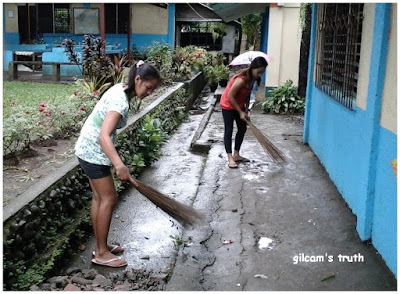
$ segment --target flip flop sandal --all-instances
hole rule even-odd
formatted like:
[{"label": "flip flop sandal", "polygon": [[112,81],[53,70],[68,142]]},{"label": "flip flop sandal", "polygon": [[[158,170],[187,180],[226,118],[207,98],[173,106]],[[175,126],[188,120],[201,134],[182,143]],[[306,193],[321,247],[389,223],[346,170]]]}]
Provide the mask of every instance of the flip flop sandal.
[{"label": "flip flop sandal", "polygon": [[115,261],[120,260],[123,258],[121,257],[117,257],[106,261],[99,261],[94,258],[92,259],[92,263],[99,265],[104,266],[115,268],[117,268],[127,266],[127,262],[121,264],[115,265],[109,264]]},{"label": "flip flop sandal", "polygon": [[236,160],[234,161],[237,162],[243,162],[243,163],[247,162],[251,162],[252,161],[248,159],[243,157],[243,158]]},{"label": "flip flop sandal", "polygon": [[228,164],[228,167],[234,169],[238,168],[238,165],[234,164],[236,165],[232,165]]},{"label": "flip flop sandal", "polygon": [[[114,247],[109,251],[112,253],[121,253],[125,250],[122,246],[118,245],[111,245]],[[119,248],[120,248],[120,250],[116,250]]]},{"label": "flip flop sandal", "polygon": [[[125,249],[122,246],[118,245],[111,245],[113,246],[111,250],[110,249],[110,253],[118,254],[124,252]],[[95,251],[94,252],[93,250],[92,255],[95,256]],[[118,250],[116,249],[120,248],[122,249]]]}]

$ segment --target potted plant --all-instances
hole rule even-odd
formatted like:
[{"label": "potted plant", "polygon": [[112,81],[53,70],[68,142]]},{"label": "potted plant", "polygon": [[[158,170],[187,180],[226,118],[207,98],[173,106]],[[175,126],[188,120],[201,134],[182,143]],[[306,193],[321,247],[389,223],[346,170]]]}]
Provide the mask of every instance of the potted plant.
[{"label": "potted plant", "polygon": [[215,57],[215,58],[217,65],[220,65],[225,63],[226,58],[223,52],[219,51],[218,51]]},{"label": "potted plant", "polygon": [[213,93],[216,89],[217,89],[219,80],[218,71],[217,71],[215,66],[209,65],[208,65],[204,67],[205,78],[210,85],[210,88]]},{"label": "potted plant", "polygon": [[222,64],[215,67],[215,71],[217,72],[218,80],[219,85],[222,87],[226,87],[228,82],[229,76],[229,67],[225,65]]}]

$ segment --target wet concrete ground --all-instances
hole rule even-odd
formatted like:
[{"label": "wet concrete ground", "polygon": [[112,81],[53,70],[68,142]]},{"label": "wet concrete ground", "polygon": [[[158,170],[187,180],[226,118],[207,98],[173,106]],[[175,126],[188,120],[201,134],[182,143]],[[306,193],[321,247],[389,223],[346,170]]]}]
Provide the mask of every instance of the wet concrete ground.
[{"label": "wet concrete ground", "polygon": [[[272,163],[249,130],[246,134],[242,149],[243,156],[250,158],[253,162],[240,164],[238,169],[228,169],[222,140],[223,134],[222,116],[217,105],[199,141],[213,141],[209,154],[196,154],[189,151],[190,143],[203,115],[190,115],[188,122],[183,123],[162,149],[163,156],[143,173],[138,179],[183,203],[192,205],[205,216],[206,223],[193,228],[184,228],[133,189],[122,195],[112,221],[109,240],[118,242],[127,248],[123,256],[129,262],[128,269],[140,267],[151,271],[171,273],[166,289],[170,291],[202,291],[249,290],[253,291],[286,290],[396,290],[396,280],[371,245],[360,241],[355,230],[355,218],[339,194],[310,148],[302,143],[302,118],[266,115],[255,109],[251,115],[253,123],[271,138],[287,157],[287,162],[283,167]],[[103,274],[127,269],[112,269],[92,265],[90,261],[95,242],[92,238],[79,258],[70,265],[86,268],[94,267]],[[353,256],[353,262],[339,259],[340,255]],[[206,96],[203,105],[208,106],[212,96]]]},{"label": "wet concrete ground", "polygon": [[205,290],[209,291],[242,290],[261,291],[278,290],[298,291],[331,290],[396,290],[396,280],[372,246],[360,240],[355,230],[355,218],[329,178],[326,172],[310,148],[302,143],[302,117],[265,115],[255,108],[251,116],[253,123],[271,138],[287,157],[287,164],[280,166],[272,163],[249,129],[241,150],[243,155],[250,158],[253,162],[240,164],[239,169],[228,169],[222,140],[223,130],[223,120],[217,106],[201,139],[214,141],[206,162],[194,206],[206,216],[209,224],[184,232],[184,237],[193,239],[193,245],[181,250],[171,279],[167,285],[167,290]]}]

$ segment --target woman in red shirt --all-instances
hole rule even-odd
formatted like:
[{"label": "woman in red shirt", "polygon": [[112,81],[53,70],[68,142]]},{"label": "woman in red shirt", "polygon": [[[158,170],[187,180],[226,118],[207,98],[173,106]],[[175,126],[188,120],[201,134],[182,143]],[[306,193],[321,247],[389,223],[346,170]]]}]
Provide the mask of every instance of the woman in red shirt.
[{"label": "woman in red shirt", "polygon": [[[237,168],[238,166],[236,162],[248,162],[248,159],[240,156],[239,152],[247,127],[246,123],[244,120],[247,116],[250,95],[253,84],[264,72],[268,64],[266,60],[262,57],[256,57],[251,63],[249,67],[241,70],[232,77],[222,95],[220,104],[224,121],[224,143],[228,158],[228,166],[231,168]],[[234,153],[232,155],[232,145],[233,123],[235,120],[238,130],[235,139]]]}]

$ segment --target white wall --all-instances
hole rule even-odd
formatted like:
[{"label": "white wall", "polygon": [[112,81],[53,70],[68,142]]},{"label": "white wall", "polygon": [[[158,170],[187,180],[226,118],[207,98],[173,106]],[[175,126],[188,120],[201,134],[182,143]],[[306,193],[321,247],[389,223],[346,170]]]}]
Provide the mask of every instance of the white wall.
[{"label": "white wall", "polygon": [[[18,33],[18,8],[17,4],[11,3],[5,3],[3,7],[4,7],[5,23],[5,28],[3,28],[5,33]],[[12,17],[9,17],[9,11],[10,13]]]},{"label": "white wall", "polygon": [[157,34],[164,35],[168,33],[168,9],[158,7],[154,5],[148,4],[135,4],[131,4],[132,14],[132,33],[143,34]]},{"label": "white wall", "polygon": [[363,20],[361,45],[360,60],[357,88],[356,105],[362,109],[366,111],[367,103],[367,99],[368,87],[370,68],[372,44],[373,35],[374,19],[375,4],[371,3],[372,4],[365,4],[363,10],[364,16]]},{"label": "white wall", "polygon": [[391,17],[391,26],[389,36],[388,52],[386,68],[385,84],[384,85],[382,101],[381,126],[397,134],[397,4],[393,2],[392,6]]},{"label": "white wall", "polygon": [[270,7],[268,41],[268,50],[267,54],[271,56],[272,60],[267,69],[267,74],[266,87],[276,87],[282,85],[286,80],[291,79],[296,87],[298,84],[298,80],[300,53],[301,31],[299,24],[300,3],[291,3],[281,7]]}]

